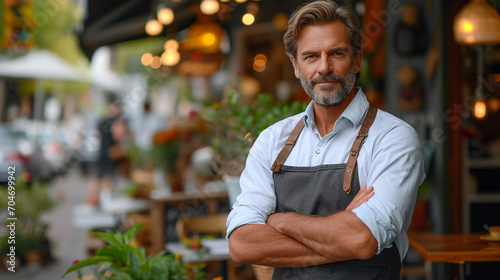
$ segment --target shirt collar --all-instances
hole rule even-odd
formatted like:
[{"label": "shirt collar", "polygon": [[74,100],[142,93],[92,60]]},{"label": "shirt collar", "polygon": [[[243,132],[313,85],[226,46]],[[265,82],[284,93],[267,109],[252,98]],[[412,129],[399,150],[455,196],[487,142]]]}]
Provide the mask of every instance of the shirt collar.
[{"label": "shirt collar", "polygon": [[[339,119],[345,118],[350,121],[356,126],[360,124],[364,119],[365,114],[369,106],[369,103],[364,93],[360,87],[356,87],[356,94],[347,107],[341,115]],[[305,126],[310,127],[314,124],[315,120],[314,117],[314,113],[313,102],[311,101],[308,105],[305,111],[305,116],[304,120],[305,122]]]}]

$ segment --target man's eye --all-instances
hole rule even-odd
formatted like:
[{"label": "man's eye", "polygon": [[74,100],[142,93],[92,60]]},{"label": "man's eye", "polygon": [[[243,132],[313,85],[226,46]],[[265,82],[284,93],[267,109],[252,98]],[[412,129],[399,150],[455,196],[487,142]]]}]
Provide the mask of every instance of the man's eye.
[{"label": "man's eye", "polygon": [[312,59],[316,57],[317,56],[312,54],[310,55],[305,56],[304,60],[305,58],[305,60]]},{"label": "man's eye", "polygon": [[337,56],[342,56],[345,54],[342,52],[334,52],[334,55]]}]

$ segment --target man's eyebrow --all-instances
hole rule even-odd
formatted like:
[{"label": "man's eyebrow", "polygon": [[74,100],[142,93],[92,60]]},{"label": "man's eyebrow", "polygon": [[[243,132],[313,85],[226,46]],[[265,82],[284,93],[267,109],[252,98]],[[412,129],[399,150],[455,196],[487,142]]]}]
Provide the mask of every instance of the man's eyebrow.
[{"label": "man's eyebrow", "polygon": [[[328,50],[328,53],[332,53],[340,51],[345,52],[349,52],[349,48],[345,47],[339,47]],[[311,51],[313,50],[307,51],[308,50],[304,51],[299,55],[304,56],[305,56],[313,54],[316,54],[320,52],[316,51]]]},{"label": "man's eyebrow", "polygon": [[345,47],[337,47],[339,48],[334,48],[328,51],[331,52],[329,53],[340,51],[345,52],[349,52],[349,48]]}]

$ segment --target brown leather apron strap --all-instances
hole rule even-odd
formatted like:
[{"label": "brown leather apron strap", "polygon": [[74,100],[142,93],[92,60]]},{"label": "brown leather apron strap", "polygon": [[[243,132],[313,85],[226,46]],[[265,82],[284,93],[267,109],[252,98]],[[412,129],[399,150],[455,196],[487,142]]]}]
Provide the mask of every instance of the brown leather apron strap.
[{"label": "brown leather apron strap", "polygon": [[288,138],[285,143],[285,145],[279,154],[272,166],[271,169],[274,172],[280,172],[283,165],[289,155],[297,140],[304,126],[304,117],[299,120],[299,121],[293,130]]},{"label": "brown leather apron strap", "polygon": [[361,147],[368,136],[368,132],[370,128],[373,123],[377,113],[377,108],[370,104],[366,117],[362,125],[361,129],[360,129],[352,146],[351,151],[349,155],[345,172],[344,176],[343,187],[344,191],[348,194],[350,193],[353,176],[357,160]]}]

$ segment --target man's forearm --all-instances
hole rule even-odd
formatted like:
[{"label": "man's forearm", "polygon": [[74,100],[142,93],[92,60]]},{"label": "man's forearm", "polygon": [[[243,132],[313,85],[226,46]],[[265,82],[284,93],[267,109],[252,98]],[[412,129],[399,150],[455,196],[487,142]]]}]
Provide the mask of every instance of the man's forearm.
[{"label": "man's forearm", "polygon": [[267,225],[257,224],[250,224],[236,228],[231,234],[229,238],[229,242],[231,257],[236,263],[247,263],[264,265],[278,267],[301,267],[329,263],[334,261],[317,253],[305,245],[290,237],[280,233],[273,228]]},{"label": "man's forearm", "polygon": [[268,224],[273,227],[279,232],[296,240],[308,247],[312,250],[334,261],[340,261],[352,259],[366,259],[372,257],[377,251],[378,244],[368,228],[359,220],[355,214],[349,211],[343,211],[327,216],[313,216],[294,213],[278,213],[271,215],[268,219]]}]

